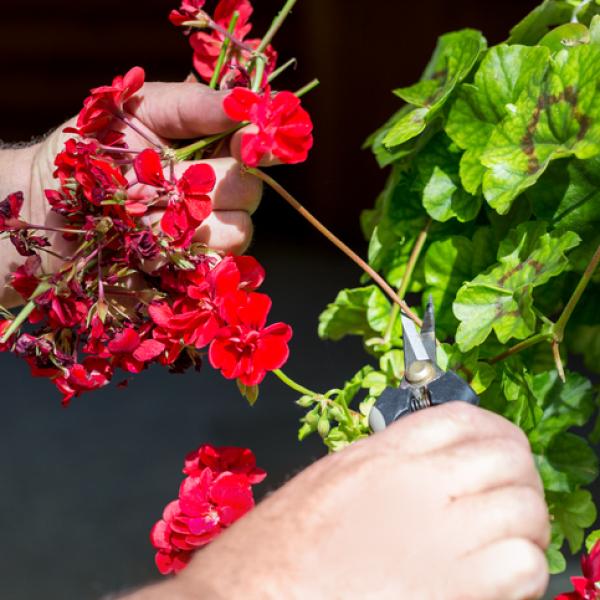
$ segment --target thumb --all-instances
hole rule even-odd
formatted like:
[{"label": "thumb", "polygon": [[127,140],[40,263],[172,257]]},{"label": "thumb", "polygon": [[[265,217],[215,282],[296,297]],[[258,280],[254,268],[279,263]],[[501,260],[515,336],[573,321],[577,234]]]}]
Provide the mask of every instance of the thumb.
[{"label": "thumb", "polygon": [[219,133],[232,127],[235,123],[226,116],[222,104],[229,91],[216,91],[202,84],[187,81],[179,83],[146,83],[136,96],[133,104],[128,105],[128,110],[147,127],[162,138],[171,139],[185,139]]}]

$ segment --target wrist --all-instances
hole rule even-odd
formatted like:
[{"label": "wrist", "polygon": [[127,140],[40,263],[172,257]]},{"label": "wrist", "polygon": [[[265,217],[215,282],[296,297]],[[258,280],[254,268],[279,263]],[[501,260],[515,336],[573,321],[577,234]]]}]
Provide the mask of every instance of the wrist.
[{"label": "wrist", "polygon": [[19,191],[23,192],[26,199],[30,198],[32,171],[34,158],[39,148],[39,143],[25,148],[4,149],[0,150],[0,201],[10,194]]}]

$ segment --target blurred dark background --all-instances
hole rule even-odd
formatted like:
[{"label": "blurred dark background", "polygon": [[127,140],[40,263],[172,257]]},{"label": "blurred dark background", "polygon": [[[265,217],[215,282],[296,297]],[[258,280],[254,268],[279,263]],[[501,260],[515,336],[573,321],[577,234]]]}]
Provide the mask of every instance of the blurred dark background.
[{"label": "blurred dark background", "polygon": [[[261,492],[266,493],[324,452],[318,439],[298,444],[295,436],[301,411],[293,406],[294,396],[275,381],[265,383],[257,407],[250,409],[238,395],[234,385],[223,381],[208,368],[201,374],[174,377],[155,369],[136,378],[127,391],[107,390],[76,400],[64,411],[49,383],[30,379],[27,368],[7,355],[0,360],[3,400],[0,421],[0,599],[20,600],[43,597],[47,600],[91,599],[157,578],[147,534],[166,503],[176,495],[184,453],[204,442],[251,446],[270,475]],[[281,168],[277,175],[323,221],[360,250],[365,250],[357,222],[361,210],[371,206],[385,178],[368,152],[359,150],[364,138],[396,109],[399,103],[389,90],[416,81],[440,33],[467,26],[481,29],[492,44],[504,40],[510,27],[538,3],[534,0],[508,0],[492,3],[470,0],[427,0],[413,3],[385,0],[370,4],[353,0],[302,0],[275,42],[283,60],[296,55],[300,65],[279,84],[296,90],[315,76],[323,83],[305,101],[316,124],[316,146],[307,164],[293,169]],[[3,2],[0,20],[0,140],[23,141],[45,133],[77,112],[89,88],[106,83],[135,64],[144,66],[150,80],[180,81],[188,74],[191,56],[187,41],[165,18],[176,1],[156,0],[132,3],[119,0],[30,0],[26,3]],[[287,372],[310,387],[324,390],[338,385],[365,363],[363,351],[354,339],[337,345],[317,341],[317,315],[342,287],[354,285],[360,275],[349,262],[322,241],[278,199],[268,193],[256,218],[256,238],[251,251],[268,269],[267,291],[275,299],[273,319],[289,321],[296,331]],[[255,35],[265,31],[282,0],[256,0]]]}]

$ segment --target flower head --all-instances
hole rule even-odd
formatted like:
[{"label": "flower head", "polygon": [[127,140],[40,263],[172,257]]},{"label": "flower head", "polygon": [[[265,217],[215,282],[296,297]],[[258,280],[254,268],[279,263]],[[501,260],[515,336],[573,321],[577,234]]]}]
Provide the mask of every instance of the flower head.
[{"label": "flower head", "polygon": [[235,88],[225,99],[223,104],[226,114],[235,121],[252,123],[259,130],[255,133],[245,133],[242,138],[242,159],[244,163],[255,168],[266,154],[271,153],[284,163],[293,164],[305,161],[313,144],[313,125],[309,114],[301,107],[299,98],[290,92],[281,92],[273,96],[268,88],[262,95],[244,88]]}]

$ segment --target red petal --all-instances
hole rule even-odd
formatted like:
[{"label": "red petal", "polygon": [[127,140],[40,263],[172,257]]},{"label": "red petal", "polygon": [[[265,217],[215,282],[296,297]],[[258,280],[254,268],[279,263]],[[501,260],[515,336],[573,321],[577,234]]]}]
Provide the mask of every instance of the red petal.
[{"label": "red petal", "polygon": [[108,345],[109,351],[114,354],[128,354],[133,352],[140,344],[140,338],[138,333],[132,328],[128,328],[119,333],[118,333],[112,341]]},{"label": "red petal", "polygon": [[223,107],[225,112],[232,120],[242,122],[250,120],[251,109],[262,100],[259,95],[245,88],[237,87],[223,100]]},{"label": "red petal", "polygon": [[161,327],[168,328],[170,321],[173,316],[173,312],[171,308],[168,304],[164,303],[158,304],[153,304],[148,307],[148,311],[150,316],[155,323]]},{"label": "red petal", "polygon": [[216,184],[216,175],[214,170],[209,164],[198,164],[192,166],[186,170],[179,182],[179,188],[184,195],[204,195],[213,191]]},{"label": "red petal", "polygon": [[134,165],[134,169],[140,183],[162,188],[166,182],[162,166],[160,157],[157,152],[151,149],[146,149],[135,158]]},{"label": "red petal", "polygon": [[173,560],[170,554],[166,552],[158,552],[155,556],[155,563],[159,571],[163,575],[167,575],[174,571],[173,564]]},{"label": "red petal", "polygon": [[156,548],[163,549],[168,549],[171,547],[170,540],[170,536],[171,532],[170,528],[167,523],[163,520],[156,523],[152,529],[150,536],[151,542]]},{"label": "red petal", "polygon": [[133,357],[140,362],[147,362],[152,360],[159,356],[163,352],[165,348],[164,344],[152,339],[148,339],[141,343],[141,344],[133,353]]},{"label": "red petal", "polygon": [[136,66],[131,69],[123,78],[123,85],[124,91],[122,99],[125,101],[137,92],[143,86],[145,79],[145,73],[143,68]]},{"label": "red petal", "polygon": [[185,202],[188,212],[193,219],[200,222],[204,221],[212,212],[212,203],[209,196],[204,196],[200,197],[186,197]]}]

